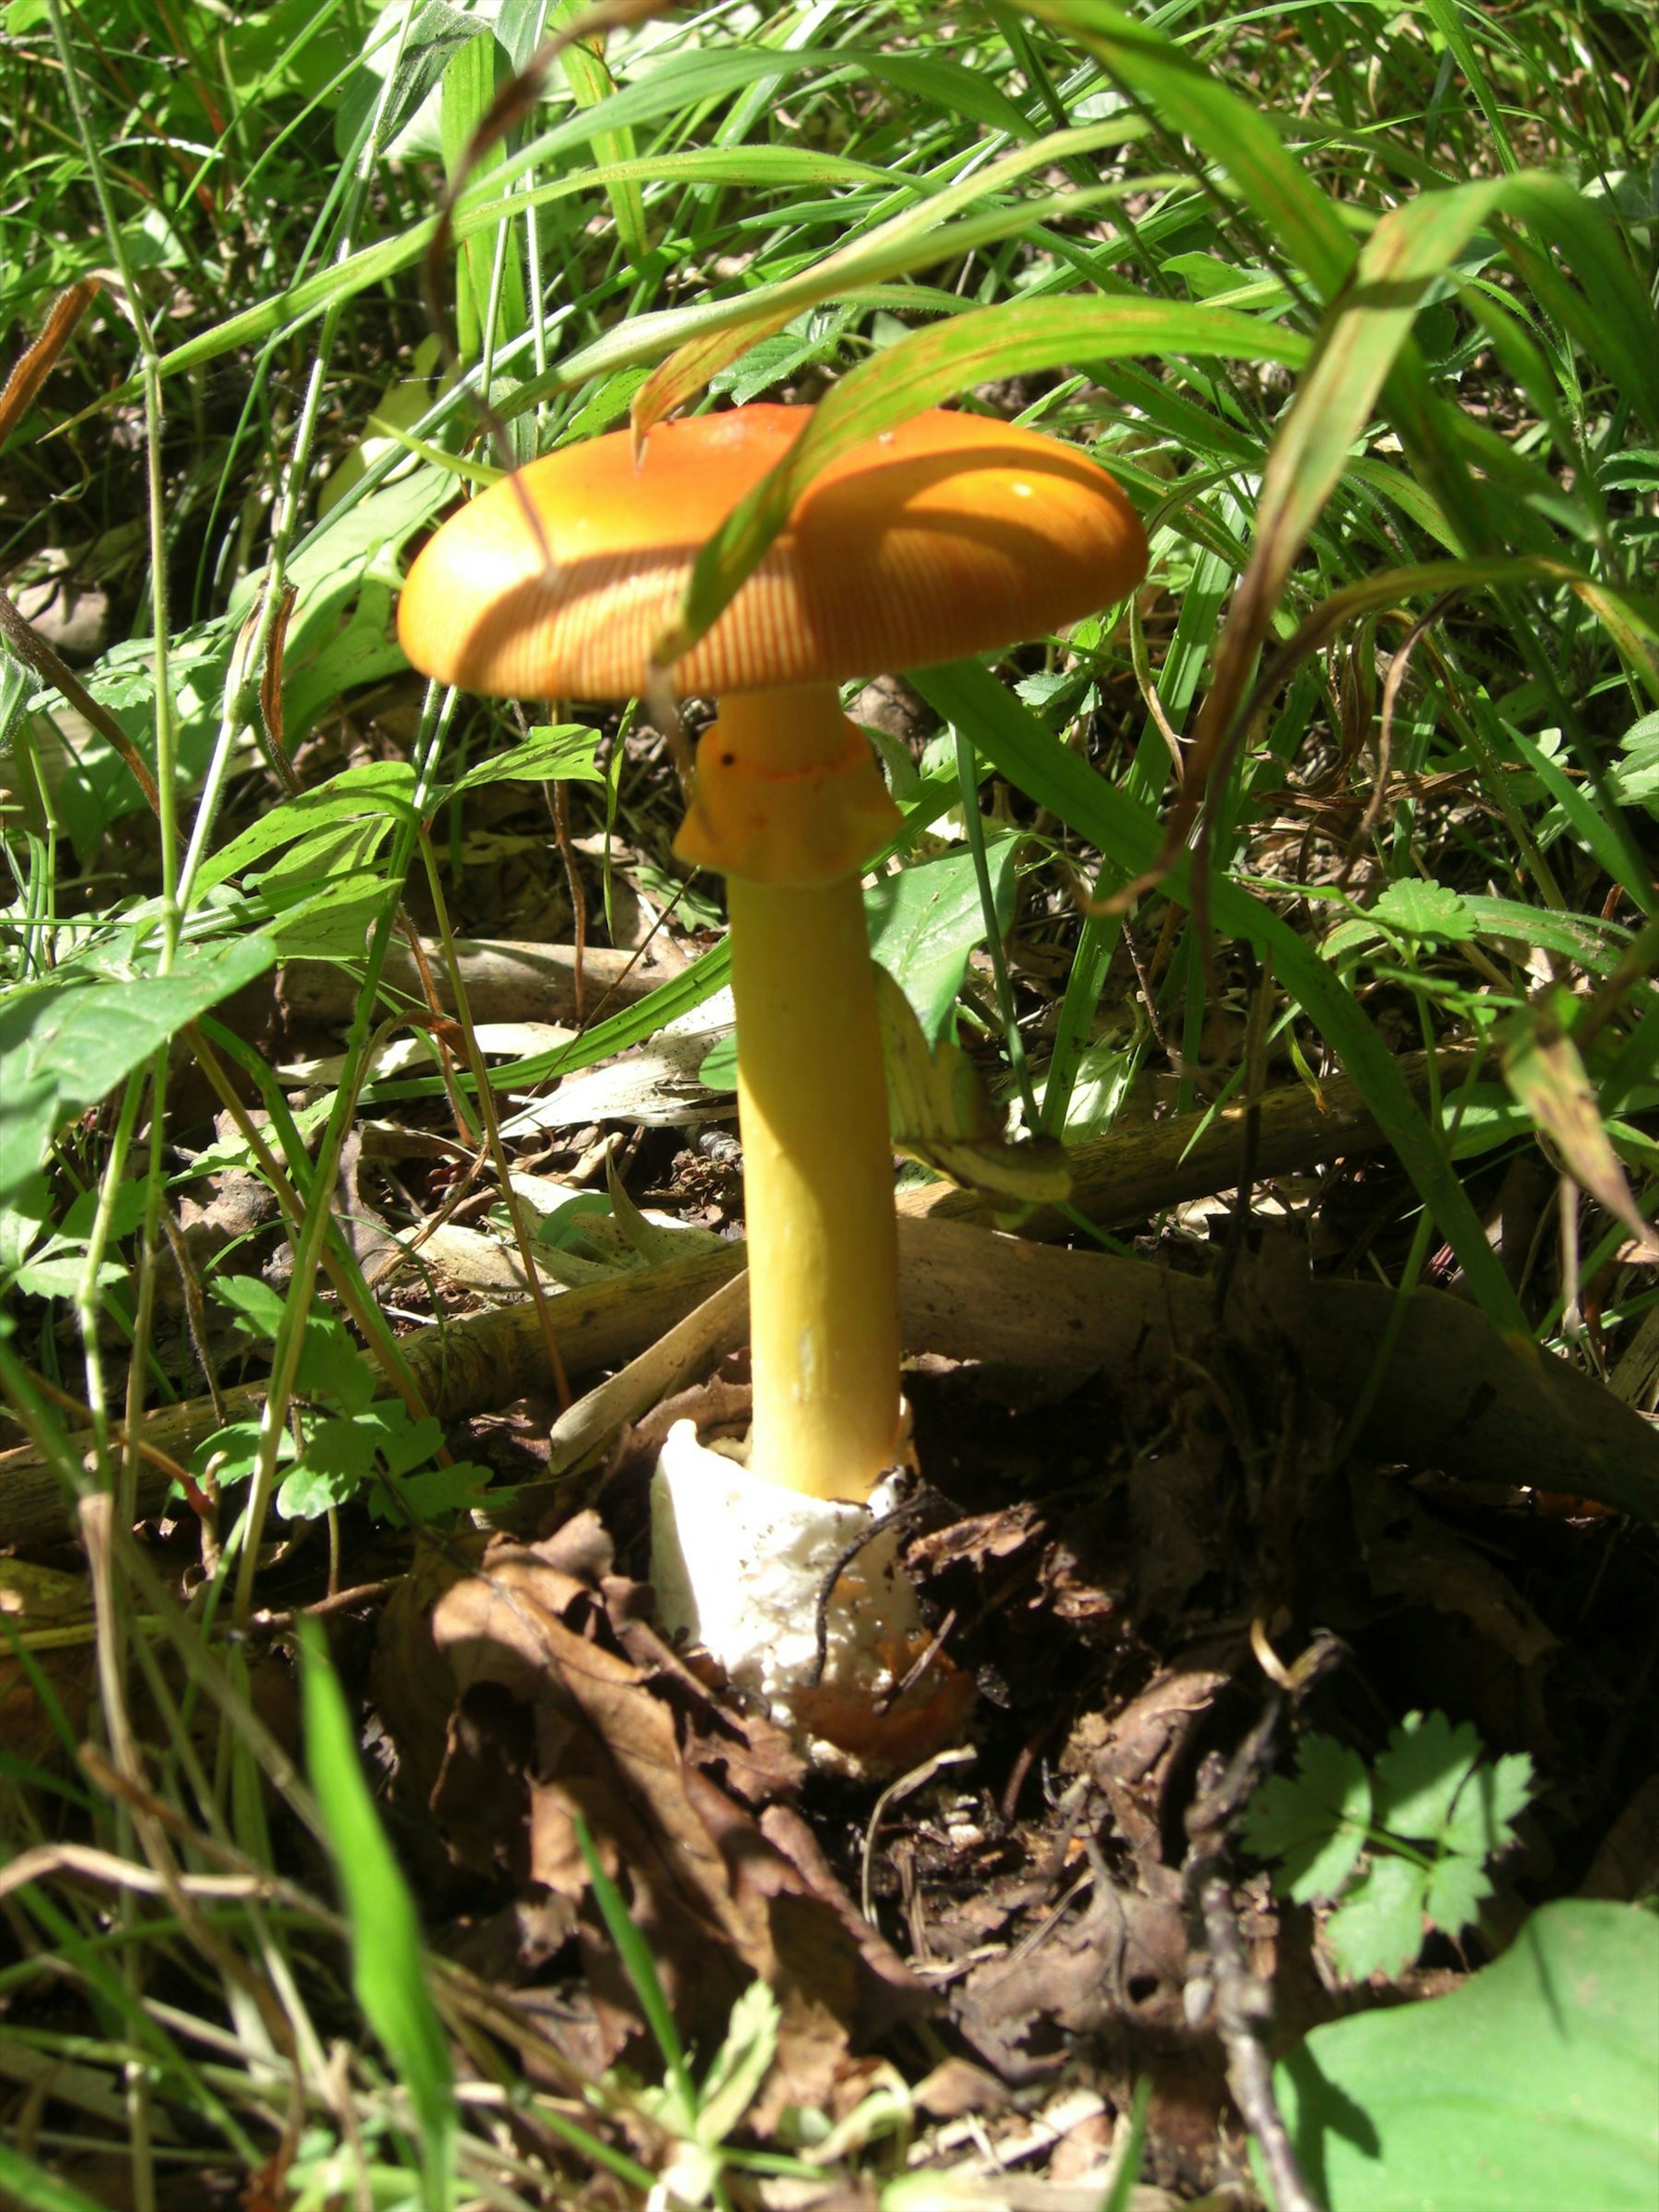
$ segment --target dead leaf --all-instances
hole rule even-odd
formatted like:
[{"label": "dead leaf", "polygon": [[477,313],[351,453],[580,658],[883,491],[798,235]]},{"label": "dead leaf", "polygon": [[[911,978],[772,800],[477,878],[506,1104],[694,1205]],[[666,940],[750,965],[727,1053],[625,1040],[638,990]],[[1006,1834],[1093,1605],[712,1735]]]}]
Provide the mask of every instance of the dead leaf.
[{"label": "dead leaf", "polygon": [[1371,1583],[1379,1592],[1462,1618],[1524,1671],[1559,1647],[1559,1639],[1496,1565],[1428,1513],[1401,1486],[1358,1463],[1350,1468],[1349,1486],[1356,1527]]},{"label": "dead leaf", "polygon": [[[777,2108],[826,2083],[854,2033],[867,2033],[927,2000],[879,1936],[865,1926],[823,1862],[804,1823],[767,1798],[799,1780],[800,1765],[775,1727],[721,1705],[642,1618],[644,1593],[611,1571],[609,1540],[594,1515],[579,1516],[542,1545],[493,1544],[479,1572],[447,1589],[432,1612],[432,1634],[460,1693],[434,1810],[477,1853],[481,1729],[518,1798],[521,1846],[496,1838],[494,1855],[578,1911],[577,1936],[595,2008],[594,2033],[608,2063],[640,2027],[636,2004],[592,1906],[575,1823],[582,1820],[648,1948],[685,2033],[705,2045],[719,2037],[734,1996],[757,1976],[778,1991],[784,2015],[772,2098]],[[519,1708],[518,1733],[499,1706],[503,1698]]]},{"label": "dead leaf", "polygon": [[1596,1202],[1628,1228],[1638,1249],[1629,1257],[1644,1263],[1659,1262],[1659,1237],[1636,1203],[1601,1119],[1595,1093],[1573,1040],[1552,1011],[1542,1006],[1530,1005],[1517,1011],[1504,1025],[1502,1061],[1504,1079],[1517,1102],[1558,1148],[1571,1176]]}]

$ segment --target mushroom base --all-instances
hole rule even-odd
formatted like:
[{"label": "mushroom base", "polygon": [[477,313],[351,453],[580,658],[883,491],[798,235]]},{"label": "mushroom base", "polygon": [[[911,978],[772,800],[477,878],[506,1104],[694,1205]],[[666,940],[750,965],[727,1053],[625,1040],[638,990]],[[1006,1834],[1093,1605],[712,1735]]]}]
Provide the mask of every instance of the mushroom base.
[{"label": "mushroom base", "polygon": [[[899,1685],[928,1644],[915,1590],[896,1559],[901,1531],[890,1527],[845,1557],[897,1499],[892,1485],[883,1483],[863,1506],[791,1492],[701,1444],[692,1423],[676,1423],[662,1449],[652,1486],[652,1574],[660,1622],[667,1633],[707,1648],[736,1687],[763,1698],[812,1763],[848,1771],[877,1771],[927,1753],[959,1722],[972,1690],[948,1663],[936,1659],[918,1697],[893,1699]],[[824,1607],[824,1662],[817,1673],[817,1623],[824,1587],[844,1559]]]}]

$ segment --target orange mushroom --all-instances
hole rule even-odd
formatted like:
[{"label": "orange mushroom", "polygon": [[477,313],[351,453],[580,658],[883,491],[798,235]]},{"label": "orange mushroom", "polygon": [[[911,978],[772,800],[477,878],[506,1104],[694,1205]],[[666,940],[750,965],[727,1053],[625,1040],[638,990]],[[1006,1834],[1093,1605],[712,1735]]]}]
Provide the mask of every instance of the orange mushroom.
[{"label": "orange mushroom", "polygon": [[[863,1501],[893,1457],[902,1407],[892,1163],[877,1009],[859,879],[900,821],[864,738],[839,709],[840,680],[935,663],[1044,633],[1121,598],[1144,574],[1146,543],[1133,509],[1109,476],[1073,447],[966,413],[932,410],[860,447],[814,478],[758,568],[672,674],[681,694],[717,694],[720,718],[700,740],[693,798],[677,852],[727,876],[745,1181],[755,1395],[750,1469],[817,1498]],[[675,617],[700,546],[799,436],[807,410],[755,404],[653,428],[637,468],[626,433],[556,452],[472,501],[442,527],[414,562],[398,608],[399,640],[417,669],[465,689],[514,696],[611,699],[641,690],[653,645]],[[525,514],[529,501],[552,564]]]}]

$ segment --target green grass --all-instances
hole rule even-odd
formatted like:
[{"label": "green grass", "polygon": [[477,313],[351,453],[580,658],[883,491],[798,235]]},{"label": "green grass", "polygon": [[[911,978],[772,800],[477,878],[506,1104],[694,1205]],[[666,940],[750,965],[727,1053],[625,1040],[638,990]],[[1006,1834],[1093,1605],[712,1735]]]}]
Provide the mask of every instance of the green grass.
[{"label": "green grass", "polygon": [[[794,488],[842,447],[918,407],[984,404],[1079,442],[1115,471],[1141,509],[1153,560],[1148,588],[1053,643],[926,673],[921,689],[1028,847],[1009,956],[1044,1128],[1102,1127],[1073,1107],[1087,1095],[1119,1109],[1146,1074],[1187,1105],[1242,1080],[1243,1008],[1267,973],[1261,1008],[1286,1080],[1341,1070],[1360,1082],[1407,1178],[1375,1251],[1392,1281],[1457,1271],[1492,1319],[1590,1358],[1577,1307],[1592,1283],[1615,1361],[1652,1299],[1649,1278],[1620,1265],[1632,1226],[1654,1208],[1659,804],[1659,32],[1645,0],[1117,9],[1100,0],[1024,7],[717,6],[641,17],[541,93],[470,178],[459,179],[442,286],[458,377],[429,349],[422,280],[447,173],[539,26],[570,11],[505,6],[493,40],[458,18],[393,9],[377,75],[362,59],[377,12],[356,0],[293,0],[234,12],[161,0],[13,0],[0,10],[0,257],[10,359],[45,327],[53,298],[95,275],[101,288],[0,449],[0,561],[17,588],[60,550],[108,595],[109,634],[82,680],[154,774],[152,812],[106,731],[53,719],[58,702],[0,652],[0,1359],[24,1435],[81,1492],[109,1491],[124,1522],[136,1473],[116,1425],[200,1383],[186,1358],[161,1355],[157,1289],[174,1209],[203,1145],[198,1037],[228,990],[301,953],[353,959],[362,977],[342,1066],[307,1126],[245,1037],[274,1149],[304,1206],[299,1248],[270,1344],[272,1389],[190,1616],[117,1541],[99,1615],[98,1738],[126,1795],[53,1795],[0,1775],[0,1828],[16,1851],[64,1838],[135,1869],[131,1885],[85,1884],[58,1869],[10,1899],[16,1997],[38,1996],[50,1970],[84,2000],[78,2060],[110,2090],[135,2203],[164,2191],[176,2106],[244,2173],[287,2144],[323,2191],[347,2113],[385,2197],[546,2203],[586,2159],[642,2179],[605,2117],[538,2119],[552,2182],[465,2107],[456,2146],[420,2148],[407,2117],[439,2092],[437,2018],[467,2017],[452,1978],[430,1996],[382,1926],[376,2008],[346,1988],[331,1899],[168,1893],[168,1853],[195,1875],[251,1875],[273,1863],[272,1826],[373,1821],[343,1780],[336,1727],[324,1820],[280,1737],[257,1725],[243,1628],[286,1449],[308,1323],[337,1303],[383,1344],[391,1332],[327,1202],[368,1111],[422,1113],[445,1092],[436,1073],[370,1078],[400,901],[419,897],[419,824],[520,728],[506,709],[421,696],[391,641],[404,549],[465,480],[568,441],[725,395],[823,394],[814,431],[706,551],[680,641],[710,620],[786,514]],[[1518,1284],[1486,1241],[1498,1178],[1532,1118],[1581,1185],[1575,1245],[1546,1237]],[[671,833],[672,773],[635,745],[568,788],[578,834],[613,827],[660,864]],[[570,1047],[497,1069],[520,1091],[647,1036],[723,981],[719,949]],[[1474,1042],[1494,1084],[1508,1068],[1517,1109],[1463,1127],[1456,1086],[1425,1108],[1395,1065],[1403,1049]],[[464,915],[474,782],[436,817],[447,897]],[[927,763],[908,810],[908,854],[959,799],[955,752]],[[291,841],[261,827],[292,781],[307,793],[365,744],[369,773],[308,801]],[[69,1450],[58,1392],[88,1407],[99,1449],[90,1479]],[[64,2180],[0,2176],[21,2202],[77,2202]],[[131,1616],[164,1617],[179,1658],[162,1670]],[[392,392],[403,442],[358,444]],[[143,1746],[123,1733],[120,1703],[143,1694]],[[53,2047],[27,2008],[3,2032]]]}]

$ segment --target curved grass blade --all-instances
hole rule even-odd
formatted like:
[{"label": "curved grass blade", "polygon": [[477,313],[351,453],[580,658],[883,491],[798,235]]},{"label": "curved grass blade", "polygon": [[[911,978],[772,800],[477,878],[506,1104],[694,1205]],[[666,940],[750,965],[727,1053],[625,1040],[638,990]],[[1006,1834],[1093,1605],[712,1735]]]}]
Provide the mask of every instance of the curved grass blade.
[{"label": "curved grass blade", "polygon": [[[630,415],[636,443],[750,345],[782,329],[795,314],[832,298],[841,288],[908,273],[945,255],[1001,234],[993,228],[969,240],[960,228],[940,234],[950,220],[993,194],[1006,190],[1036,167],[1047,167],[1141,134],[1145,127],[1138,118],[1118,117],[1099,125],[1062,131],[1026,145],[932,195],[824,258],[795,277],[744,295],[750,313],[732,326],[690,341],[665,360],[635,397]],[[1039,208],[1023,203],[998,211],[993,219],[1014,229],[1036,216],[1074,210],[1097,194],[1059,194]],[[1146,180],[1136,179],[1134,189],[1146,190]]]},{"label": "curved grass blade", "polygon": [[[726,184],[763,190],[803,184],[894,184],[891,173],[840,155],[792,147],[744,146],[690,149],[605,164],[550,180],[519,195],[499,191],[504,172],[520,165],[508,161],[489,173],[489,198],[468,195],[458,204],[451,236],[460,245],[526,213],[586,192],[644,183]],[[164,378],[189,371],[222,356],[288,333],[334,306],[373,288],[421,260],[436,229],[436,216],[422,219],[393,236],[365,247],[185,340],[161,356],[159,371]],[[95,404],[58,426],[63,430],[139,392],[139,380],[131,379]]]},{"label": "curved grass blade", "polygon": [[[1589,255],[1613,305],[1634,283],[1609,233],[1605,251],[1583,246],[1582,234],[1595,232],[1594,211],[1559,179],[1528,174],[1447,189],[1395,210],[1380,222],[1359,258],[1352,284],[1332,309],[1320,333],[1315,358],[1268,455],[1258,505],[1255,547],[1218,645],[1212,681],[1200,712],[1182,792],[1168,818],[1164,848],[1152,870],[1123,896],[1146,889],[1184,846],[1205,791],[1215,781],[1242,729],[1243,695],[1297,557],[1345,471],[1400,356],[1430,287],[1447,273],[1475,231],[1506,208],[1556,222]],[[1625,296],[1613,349],[1626,372],[1638,376],[1659,405],[1659,328],[1644,303]],[[1638,328],[1646,321],[1646,354],[1636,345]]]},{"label": "curved grass blade", "polygon": [[[1532,1341],[1519,1303],[1439,1138],[1424,1118],[1381,1036],[1331,967],[1278,915],[1248,892],[1224,880],[1214,887],[1212,908],[1218,927],[1271,955],[1274,972],[1321,1031],[1346,1072],[1361,1086],[1369,1106],[1455,1253],[1488,1318],[1516,1343]],[[1156,817],[1097,775],[977,662],[963,661],[913,674],[910,680],[942,716],[969,731],[976,747],[1013,783],[1132,874],[1144,871],[1161,841]],[[1162,886],[1182,904],[1192,905],[1191,860],[1183,854]]]},{"label": "curved grass blade", "polygon": [[409,1889],[388,1842],[363,1777],[351,1723],[319,1626],[302,1615],[295,1624],[302,1659],[301,1687],[308,1765],[336,1864],[352,1935],[354,1988],[365,2015],[398,2073],[415,2116],[426,2212],[449,2212],[455,2201],[459,2126],[447,2040],[424,1979],[422,1936]]},{"label": "curved grass blade", "polygon": [[[617,88],[605,58],[603,39],[576,36],[562,51],[559,58],[574,99],[580,108],[592,108],[616,93]],[[650,252],[643,197],[638,179],[627,179],[607,189],[618,240],[629,260],[637,267]],[[634,160],[636,151],[633,130],[609,130],[592,142],[598,161],[619,165]],[[584,0],[557,0],[545,18],[548,30],[562,29],[582,13]]]},{"label": "curved grass blade", "polygon": [[1286,149],[1273,121],[1164,35],[1105,0],[1028,0],[1028,12],[1070,33],[1232,177],[1253,214],[1264,222],[1311,280],[1320,299],[1329,299],[1341,285],[1355,258],[1355,246],[1336,208]]},{"label": "curved grass blade", "polygon": [[21,2208],[21,2212],[100,2212],[100,2205],[74,2185],[46,2171],[23,2154],[0,2140],[0,2196]]},{"label": "curved grass blade", "polygon": [[915,332],[854,369],[821,401],[790,450],[708,541],[693,571],[679,621],[655,648],[659,665],[670,665],[702,636],[760,561],[811,477],[846,451],[965,388],[996,378],[1159,352],[1301,364],[1309,354],[1306,339],[1280,326],[1223,308],[1128,298],[1016,301],[963,313],[945,325]]},{"label": "curved grass blade", "polygon": [[[1478,559],[1424,562],[1377,572],[1330,594],[1310,611],[1291,637],[1265,663],[1239,717],[1247,725],[1267,696],[1352,620],[1394,602],[1480,588],[1533,584],[1565,586],[1580,598],[1602,623],[1616,647],[1659,697],[1659,631],[1631,595],[1620,593],[1557,556],[1527,554]],[[1609,866],[1609,872],[1619,879],[1621,868]]]}]

